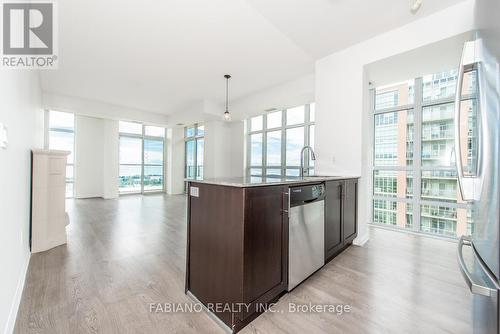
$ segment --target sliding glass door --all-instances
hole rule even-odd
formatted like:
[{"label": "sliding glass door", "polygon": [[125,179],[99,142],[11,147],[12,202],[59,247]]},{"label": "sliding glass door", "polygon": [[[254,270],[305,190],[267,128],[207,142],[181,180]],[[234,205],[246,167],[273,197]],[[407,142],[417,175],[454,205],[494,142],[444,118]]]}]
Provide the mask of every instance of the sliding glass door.
[{"label": "sliding glass door", "polygon": [[48,132],[46,135],[47,141],[46,148],[53,150],[60,150],[69,151],[70,153],[67,158],[66,175],[66,198],[70,198],[74,196],[74,148],[75,136],[74,125],[75,121],[74,114],[65,112],[51,110],[46,112],[46,116],[48,119]]},{"label": "sliding glass door", "polygon": [[195,179],[199,180],[203,179],[204,175],[204,126],[199,124],[194,125],[185,128],[185,179]]},{"label": "sliding glass door", "polygon": [[164,191],[164,142],[165,128],[143,125],[139,123],[129,122],[120,122],[120,151],[119,186],[120,194],[152,192],[157,191]]},{"label": "sliding glass door", "polygon": [[120,193],[138,193],[142,191],[141,187],[142,183],[142,139],[134,137],[120,136],[120,148],[119,152],[120,162],[120,181],[119,185]]},{"label": "sliding glass door", "polygon": [[164,169],[163,170],[164,163],[164,140],[151,139],[146,137],[144,140],[144,191],[163,191]]}]

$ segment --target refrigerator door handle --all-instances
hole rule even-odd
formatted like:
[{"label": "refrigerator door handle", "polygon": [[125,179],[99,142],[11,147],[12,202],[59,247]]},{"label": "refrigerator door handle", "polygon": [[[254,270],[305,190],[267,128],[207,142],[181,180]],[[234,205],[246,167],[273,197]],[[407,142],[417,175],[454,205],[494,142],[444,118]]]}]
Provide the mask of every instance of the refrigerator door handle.
[{"label": "refrigerator door handle", "polygon": [[[480,79],[481,71],[480,65],[476,63],[472,64],[466,64],[467,50],[473,45],[475,49],[475,42],[466,42],[464,45],[459,67],[457,81],[457,87],[455,95],[454,120],[455,126],[454,151],[458,180],[458,184],[461,196],[463,201],[471,201],[478,200],[477,196],[479,193],[477,188],[480,184],[479,166],[481,165],[482,134],[480,133],[481,129],[481,105],[480,101],[481,95],[481,83]],[[478,83],[476,93],[477,115],[478,119],[477,122],[479,130],[478,135],[477,164],[473,167],[475,171],[470,175],[465,175],[462,157],[461,132],[461,109],[463,82],[466,71],[470,71],[476,69]]]},{"label": "refrigerator door handle", "polygon": [[497,293],[497,289],[478,283],[477,282],[475,276],[468,270],[463,257],[463,246],[472,246],[471,237],[467,236],[461,236],[458,243],[457,257],[461,273],[464,279],[470,290],[473,294],[485,296],[490,297]]},{"label": "refrigerator door handle", "polygon": [[458,184],[461,196],[464,201],[467,200],[467,195],[465,192],[463,167],[461,147],[460,139],[461,129],[460,131],[461,123],[460,125],[461,102],[462,93],[463,85],[463,80],[465,72],[465,65],[464,67],[467,45],[467,41],[464,45],[459,66],[458,70],[457,85],[455,96],[455,113],[454,117],[455,121],[455,152],[456,166],[458,177]]}]

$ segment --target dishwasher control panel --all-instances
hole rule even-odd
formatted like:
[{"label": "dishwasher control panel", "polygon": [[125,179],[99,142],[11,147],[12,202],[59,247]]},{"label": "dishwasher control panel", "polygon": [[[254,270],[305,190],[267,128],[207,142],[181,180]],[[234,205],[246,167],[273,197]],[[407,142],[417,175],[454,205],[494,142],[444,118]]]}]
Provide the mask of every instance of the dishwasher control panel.
[{"label": "dishwasher control panel", "polygon": [[290,187],[290,207],[292,207],[324,199],[325,193],[325,183],[310,185],[305,185],[294,187]]}]

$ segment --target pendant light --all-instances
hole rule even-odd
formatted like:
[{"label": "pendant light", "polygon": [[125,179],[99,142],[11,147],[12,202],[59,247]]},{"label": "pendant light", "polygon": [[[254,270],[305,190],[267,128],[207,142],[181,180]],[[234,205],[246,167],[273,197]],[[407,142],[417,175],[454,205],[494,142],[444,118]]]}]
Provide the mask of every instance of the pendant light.
[{"label": "pendant light", "polygon": [[421,7],[423,2],[423,0],[410,0],[410,10],[412,14],[416,14]]},{"label": "pendant light", "polygon": [[223,76],[226,80],[226,95],[225,106],[224,119],[225,121],[229,121],[231,120],[231,116],[228,109],[228,100],[229,102],[228,93],[229,80],[231,77],[231,75],[227,74]]}]

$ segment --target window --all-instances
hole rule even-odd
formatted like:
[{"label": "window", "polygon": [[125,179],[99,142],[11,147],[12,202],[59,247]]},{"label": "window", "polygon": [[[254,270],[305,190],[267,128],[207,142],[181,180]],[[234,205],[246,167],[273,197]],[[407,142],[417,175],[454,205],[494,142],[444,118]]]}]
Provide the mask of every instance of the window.
[{"label": "window", "polygon": [[48,137],[47,148],[54,150],[62,150],[71,152],[67,158],[66,177],[66,197],[70,198],[74,196],[74,140],[75,136],[74,131],[74,114],[70,113],[55,111],[52,110],[47,112],[48,120]]},{"label": "window", "polygon": [[185,179],[194,179],[199,180],[203,179],[204,175],[204,125],[198,124],[193,125],[185,128]]},{"label": "window", "polygon": [[[374,129],[373,166],[373,223],[392,226],[402,229],[454,238],[470,233],[473,228],[472,216],[468,205],[460,201],[454,157],[454,99],[457,80],[457,70],[452,70],[424,76],[413,80],[378,88],[374,92],[373,125]],[[467,154],[463,153],[464,164],[470,169],[474,168],[477,146],[475,88],[476,82],[474,69],[465,76],[461,104],[462,120],[467,120],[469,131],[464,131],[462,149],[467,149]]]},{"label": "window", "polygon": [[[247,120],[248,143],[247,164],[247,174],[253,177],[260,177],[265,176],[271,178],[278,178],[283,176],[296,177],[300,176],[300,151],[306,145],[314,146],[314,137],[315,105],[313,103],[296,107],[281,111],[276,111],[254,117]],[[313,173],[314,165],[309,155],[309,159],[305,159],[304,166],[310,173]]]},{"label": "window", "polygon": [[142,138],[136,138],[132,137],[120,136],[120,142],[119,156],[120,160],[119,177],[120,178],[119,187],[120,193],[128,193],[141,192],[142,180]]},{"label": "window", "polygon": [[121,194],[130,193],[140,193],[164,190],[164,143],[165,129],[160,127],[145,125],[139,123],[119,121],[119,127],[120,137],[119,146],[119,158],[120,162],[119,173],[119,190]]},{"label": "window", "polygon": [[143,183],[144,191],[162,191],[163,189],[164,170],[163,166],[164,152],[164,139],[153,139],[149,137],[145,137],[144,142],[144,177]]}]

